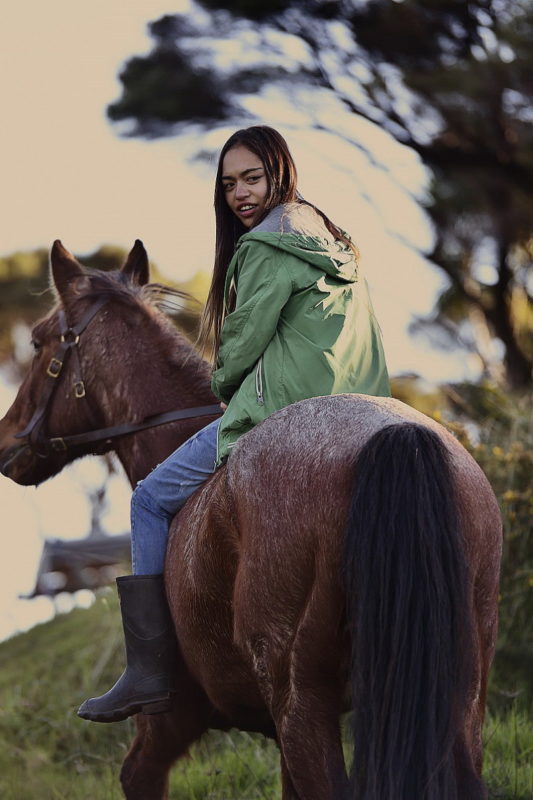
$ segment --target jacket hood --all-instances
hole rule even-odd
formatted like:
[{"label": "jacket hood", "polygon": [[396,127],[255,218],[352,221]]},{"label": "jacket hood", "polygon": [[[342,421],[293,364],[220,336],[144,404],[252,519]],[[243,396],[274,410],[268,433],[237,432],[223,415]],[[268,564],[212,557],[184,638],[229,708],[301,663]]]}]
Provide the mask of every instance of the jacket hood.
[{"label": "jacket hood", "polygon": [[311,206],[299,203],[290,203],[275,207],[257,226],[240,238],[238,245],[242,242],[256,240],[289,253],[322,270],[334,278],[347,282],[356,282],[358,277],[358,267],[355,255],[347,245],[335,239],[325,226],[323,220]]}]

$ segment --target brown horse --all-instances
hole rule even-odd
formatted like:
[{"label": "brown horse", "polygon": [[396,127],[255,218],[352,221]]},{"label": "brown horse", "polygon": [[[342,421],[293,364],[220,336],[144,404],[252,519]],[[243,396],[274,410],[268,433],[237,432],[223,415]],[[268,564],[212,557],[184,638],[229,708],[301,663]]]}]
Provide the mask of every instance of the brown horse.
[{"label": "brown horse", "polygon": [[[240,440],[227,464],[191,497],[171,526],[165,581],[182,655],[173,712],[137,717],[137,735],[120,774],[127,799],[158,800],[166,796],[170,766],[209,728],[239,728],[276,737],[281,752],[282,800],[480,800],[487,796],[481,777],[482,755],[481,733],[489,668],[495,647],[501,531],[498,507],[484,474],[460,444],[439,425],[396,400],[355,395],[307,399],[276,413]],[[35,359],[14,403],[0,423],[0,469],[19,484],[40,484],[80,455],[116,450],[132,485],[213,416],[194,416],[169,422],[167,416],[146,421],[148,415],[212,404],[208,367],[156,307],[158,290],[148,284],[148,260],[138,241],[120,273],[88,272],[56,241],[50,258],[59,304],[34,330]],[[339,716],[353,708],[354,758],[349,778],[342,755]]]}]

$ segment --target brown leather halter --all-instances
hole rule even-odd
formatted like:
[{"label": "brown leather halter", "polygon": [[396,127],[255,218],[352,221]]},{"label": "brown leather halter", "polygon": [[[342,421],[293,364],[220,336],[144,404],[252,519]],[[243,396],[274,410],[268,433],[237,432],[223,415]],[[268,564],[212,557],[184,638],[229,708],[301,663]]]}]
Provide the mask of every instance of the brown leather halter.
[{"label": "brown leather halter", "polygon": [[96,426],[95,417],[87,398],[82,374],[78,347],[81,335],[106,302],[108,298],[99,298],[88,310],[77,325],[69,326],[64,310],[59,311],[60,344],[50,361],[46,371],[47,378],[38,404],[27,426],[14,437],[27,440],[24,445],[40,458],[48,458],[52,453],[65,452],[71,448],[87,444],[105,441],[110,444],[116,438],[153,427],[180,420],[202,416],[217,416],[223,413],[219,404],[183,409],[152,415],[137,423],[125,423],[103,428],[96,428],[88,432],[60,437],[48,437],[44,432],[47,412],[55,394],[64,366],[71,353],[74,364],[74,398],[85,401],[91,423]]}]

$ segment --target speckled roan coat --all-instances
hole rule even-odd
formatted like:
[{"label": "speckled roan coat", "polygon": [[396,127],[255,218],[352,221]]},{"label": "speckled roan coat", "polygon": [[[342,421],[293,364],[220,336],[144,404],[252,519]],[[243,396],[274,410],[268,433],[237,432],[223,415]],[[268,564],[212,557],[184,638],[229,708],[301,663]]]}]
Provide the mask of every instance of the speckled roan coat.
[{"label": "speckled roan coat", "polygon": [[[340,395],[304,400],[274,414],[239,440],[227,465],[191,498],[172,525],[165,580],[183,659],[178,673],[175,712],[137,718],[138,733],[123,765],[121,781],[128,800],[160,800],[166,796],[169,768],[209,728],[243,728],[275,737],[281,750],[282,800],[480,800],[487,795],[481,779],[481,734],[488,673],[495,645],[501,534],[498,506],[483,473],[461,445],[438,424],[394,399]],[[52,250],[53,275],[60,301],[71,324],[85,311],[89,298],[106,292],[109,301],[80,339],[80,360],[92,413],[106,426],[172,408],[210,403],[209,370],[149,301],[147,255],[139,242],[120,274],[89,274],[57,243]],[[31,417],[57,337],[57,308],[33,332],[40,345],[34,365],[0,427],[0,470],[21,484],[38,483],[53,475],[81,451],[38,459],[15,438]],[[114,446],[133,484],[206,420],[198,420],[129,435]],[[57,436],[90,428],[86,405],[73,399],[67,365],[48,417],[48,430]],[[354,706],[355,761],[352,777],[346,775],[340,740],[339,715]]]}]

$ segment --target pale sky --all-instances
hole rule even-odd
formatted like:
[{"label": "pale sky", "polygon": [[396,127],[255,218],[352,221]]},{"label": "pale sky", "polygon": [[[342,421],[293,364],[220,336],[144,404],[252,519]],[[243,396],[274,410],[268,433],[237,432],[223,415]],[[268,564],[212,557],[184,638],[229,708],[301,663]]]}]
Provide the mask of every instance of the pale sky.
[{"label": "pale sky", "polygon": [[[104,107],[119,96],[118,70],[127,57],[149,51],[146,22],[187,7],[186,0],[94,0],[90,3],[50,0],[46,3],[12,3],[0,26],[0,93],[2,115],[0,157],[0,255],[45,246],[58,237],[75,253],[89,253],[105,242],[129,248],[137,237],[143,240],[150,256],[169,277],[185,280],[200,269],[210,271],[213,256],[212,165],[191,164],[186,156],[194,152],[196,136],[147,142],[120,138],[107,121]],[[391,373],[418,372],[431,381],[469,376],[469,366],[460,355],[444,356],[409,338],[405,329],[414,314],[427,312],[442,279],[418,254],[431,246],[432,232],[412,196],[423,191],[425,173],[416,157],[393,141],[374,125],[353,119],[350,128],[387,168],[377,170],[362,153],[335,136],[309,131],[305,117],[275,91],[249,100],[248,107],[263,123],[275,125],[286,136],[298,166],[301,192],[353,235],[362,252],[376,310],[381,325]],[[14,598],[32,588],[43,537],[76,538],[88,532],[88,512],[82,486],[97,484],[101,477],[97,460],[83,462],[37,490],[21,488],[0,477],[0,504],[3,522],[0,544],[0,561],[14,565],[0,583],[0,638],[51,614],[47,600],[29,603]],[[112,533],[127,529],[128,490],[117,480],[106,525]],[[14,387],[0,385],[0,417],[12,400]],[[207,142],[218,150],[231,130],[212,132]],[[59,498],[70,497],[72,512],[53,513]],[[325,105],[320,112],[335,127],[338,108]]]}]

